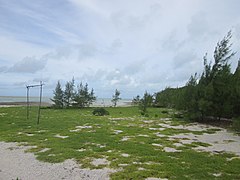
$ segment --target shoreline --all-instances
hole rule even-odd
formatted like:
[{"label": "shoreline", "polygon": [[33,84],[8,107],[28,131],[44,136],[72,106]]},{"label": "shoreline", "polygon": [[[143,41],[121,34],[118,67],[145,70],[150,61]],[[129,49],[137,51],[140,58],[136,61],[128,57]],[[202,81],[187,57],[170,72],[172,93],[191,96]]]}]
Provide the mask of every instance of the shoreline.
[{"label": "shoreline", "polygon": [[[27,106],[27,102],[0,102],[0,107],[7,107],[22,106]],[[34,102],[32,101],[28,103],[30,104],[28,105],[33,106],[39,106],[39,102]],[[41,106],[50,106],[53,104],[46,102],[41,102]]]},{"label": "shoreline", "polygon": [[[27,102],[0,102],[0,107],[10,107],[23,106],[27,106]],[[92,107],[112,107],[112,105],[110,104],[97,104],[93,103],[93,104],[89,106]],[[117,107],[129,107],[133,105],[129,102],[125,102],[123,103],[122,103],[116,106]],[[41,102],[41,106],[44,107],[49,107],[53,105],[52,103],[46,102]],[[29,106],[39,106],[39,102],[34,101],[30,101],[32,102],[29,102]]]},{"label": "shoreline", "polygon": [[[0,107],[6,107],[23,106],[27,106],[27,102],[25,101],[15,101],[11,102],[0,102]],[[112,104],[103,104],[93,103],[93,104],[89,106],[92,107],[113,107]],[[117,104],[117,107],[128,107],[132,106],[132,103],[130,102],[121,102],[121,104],[120,102],[118,106]],[[43,102],[45,101],[41,102],[41,106],[49,107],[53,105],[53,104],[49,102]],[[39,101],[30,101],[29,104],[29,106],[39,106]]]}]

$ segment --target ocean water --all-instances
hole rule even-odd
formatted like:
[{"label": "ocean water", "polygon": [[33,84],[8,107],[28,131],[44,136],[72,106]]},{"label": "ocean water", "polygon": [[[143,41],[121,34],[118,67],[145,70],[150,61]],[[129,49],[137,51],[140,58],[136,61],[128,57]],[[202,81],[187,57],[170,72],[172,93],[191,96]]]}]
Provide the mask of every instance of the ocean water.
[{"label": "ocean water", "polygon": [[[26,102],[27,100],[25,96],[0,96],[0,102],[9,102],[7,103],[12,102]],[[52,103],[52,100],[51,102],[50,97],[42,97],[42,102]],[[34,102],[39,102],[39,97],[29,97],[29,101]]]},{"label": "ocean water", "polygon": [[[0,96],[0,103],[7,102],[7,103],[16,102],[26,102],[27,100],[25,96]],[[104,107],[111,106],[113,105],[110,98],[97,98],[97,100],[91,105],[94,106],[99,106]],[[118,101],[117,106],[127,106],[131,104],[131,99],[122,99]],[[52,104],[51,97],[42,97],[42,102],[44,102]],[[34,102],[39,102],[39,97],[31,97],[33,96],[29,97],[29,101]]]}]

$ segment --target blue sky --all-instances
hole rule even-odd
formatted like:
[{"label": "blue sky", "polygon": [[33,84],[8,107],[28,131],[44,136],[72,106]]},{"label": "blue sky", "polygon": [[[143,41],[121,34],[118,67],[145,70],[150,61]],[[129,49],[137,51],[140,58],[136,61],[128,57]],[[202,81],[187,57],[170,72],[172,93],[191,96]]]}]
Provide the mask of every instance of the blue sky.
[{"label": "blue sky", "polygon": [[[184,85],[192,74],[201,72],[203,68],[203,62],[202,58],[207,52],[209,61],[212,60],[212,53],[216,44],[231,29],[233,34],[232,41],[234,51],[238,51],[240,47],[240,14],[239,10],[240,0],[130,0],[39,0],[33,1],[21,0],[0,0],[0,95],[25,95],[25,86],[29,84],[35,84],[42,80],[45,84],[44,89],[44,96],[51,96],[58,79],[63,85],[74,76],[76,83],[88,83],[90,88],[94,88],[97,97],[111,97],[116,88],[120,90],[122,98],[131,98],[138,94],[142,95],[146,90],[152,93],[163,89],[168,86],[175,87]],[[240,56],[238,52],[230,62],[234,71]],[[34,90],[33,95],[37,94],[38,90]]]}]

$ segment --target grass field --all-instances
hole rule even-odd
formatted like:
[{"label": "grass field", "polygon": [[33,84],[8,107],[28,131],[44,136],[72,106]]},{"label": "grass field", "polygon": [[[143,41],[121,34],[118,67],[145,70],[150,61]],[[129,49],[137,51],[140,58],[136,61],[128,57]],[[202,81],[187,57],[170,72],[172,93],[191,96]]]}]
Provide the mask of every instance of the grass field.
[{"label": "grass field", "polygon": [[13,142],[21,142],[34,147],[29,150],[35,154],[38,160],[48,162],[58,163],[68,159],[74,159],[85,168],[100,168],[109,167],[118,171],[110,175],[111,179],[145,179],[149,177],[173,179],[240,179],[240,158],[234,158],[235,154],[219,153],[215,154],[208,152],[199,152],[193,148],[200,146],[211,146],[207,143],[195,142],[179,145],[181,141],[169,137],[171,136],[186,133],[198,134],[219,132],[219,129],[215,128],[199,131],[192,131],[187,129],[173,128],[171,127],[188,124],[186,120],[173,118],[174,110],[167,110],[168,113],[158,108],[150,108],[148,113],[150,117],[145,117],[141,116],[137,107],[128,107],[106,108],[111,115],[101,117],[92,115],[93,108],[80,109],[66,109],[62,110],[48,109],[42,109],[41,114],[40,124],[37,126],[37,109],[32,107],[29,120],[26,119],[26,107],[11,107],[9,108],[0,108],[0,141]]}]

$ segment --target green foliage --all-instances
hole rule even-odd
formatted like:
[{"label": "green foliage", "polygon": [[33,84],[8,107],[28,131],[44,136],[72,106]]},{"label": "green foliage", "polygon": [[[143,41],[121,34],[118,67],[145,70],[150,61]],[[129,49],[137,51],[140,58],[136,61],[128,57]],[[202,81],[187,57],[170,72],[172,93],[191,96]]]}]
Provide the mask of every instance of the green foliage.
[{"label": "green foliage", "polygon": [[221,41],[217,43],[214,51],[213,62],[213,66],[212,63],[207,61],[207,54],[204,55],[203,59],[204,69],[199,80],[198,81],[197,75],[191,76],[188,82],[185,87],[179,88],[168,88],[156,94],[155,103],[156,106],[172,108],[176,108],[180,110],[185,110],[188,112],[189,118],[199,120],[204,120],[208,116],[212,116],[219,119],[223,117],[228,118],[235,116],[240,116],[240,62],[234,74],[231,73],[230,65],[228,61],[235,55],[235,52],[232,52],[231,47],[230,40],[232,36],[230,31]]},{"label": "green foliage", "polygon": [[74,101],[73,105],[77,107],[83,108],[84,107],[89,107],[96,99],[96,97],[94,95],[94,90],[92,89],[90,93],[89,91],[87,82],[84,87],[82,83],[82,81],[77,88],[78,88],[76,93],[74,94],[73,101]]},{"label": "green foliage", "polygon": [[72,81],[67,82],[65,86],[64,97],[63,95],[64,105],[65,107],[69,107],[70,106],[74,96],[74,79],[73,77]]},{"label": "green foliage", "polygon": [[54,95],[52,99],[50,100],[52,100],[54,104],[53,106],[56,108],[63,108],[63,98],[64,96],[63,91],[61,87],[60,81],[58,81],[55,89],[53,93],[54,93]]},{"label": "green foliage", "polygon": [[57,85],[54,92],[54,96],[51,100],[55,103],[54,104],[53,106],[57,108],[64,108],[64,107],[68,108],[73,106],[74,107],[80,107],[78,108],[89,107],[95,100],[96,102],[96,96],[94,95],[94,91],[92,88],[90,92],[89,91],[87,82],[84,87],[82,83],[81,83],[77,86],[77,90],[74,89],[75,85],[74,84],[74,79],[72,79],[72,81],[67,82],[65,86],[65,90],[64,91],[62,90],[60,82],[58,81]]},{"label": "green foliage", "polygon": [[167,87],[168,88],[164,88],[166,89],[155,94],[155,98],[153,106],[154,105],[156,107],[160,107],[175,108],[182,109],[183,107],[183,97],[184,89],[186,88],[171,88]]},{"label": "green foliage", "polygon": [[116,93],[112,96],[112,100],[111,100],[113,104],[114,107],[116,107],[118,101],[121,100],[120,95],[121,94],[119,90],[116,89],[115,92]]},{"label": "green foliage", "polygon": [[232,93],[231,97],[233,106],[233,115],[236,116],[240,116],[240,59],[238,62],[238,65],[235,72],[234,73],[232,77]]},{"label": "green foliage", "polygon": [[105,109],[101,107],[99,108],[95,108],[92,113],[94,114],[92,115],[100,116],[109,115],[109,112]]},{"label": "green foliage", "polygon": [[139,105],[140,101],[140,96],[138,94],[137,96],[133,98],[132,103],[132,105]]},{"label": "green foliage", "polygon": [[143,98],[141,99],[139,105],[139,109],[141,110],[141,114],[147,116],[149,116],[145,113],[147,113],[147,107],[151,107],[153,103],[153,96],[146,91],[144,94]]}]

